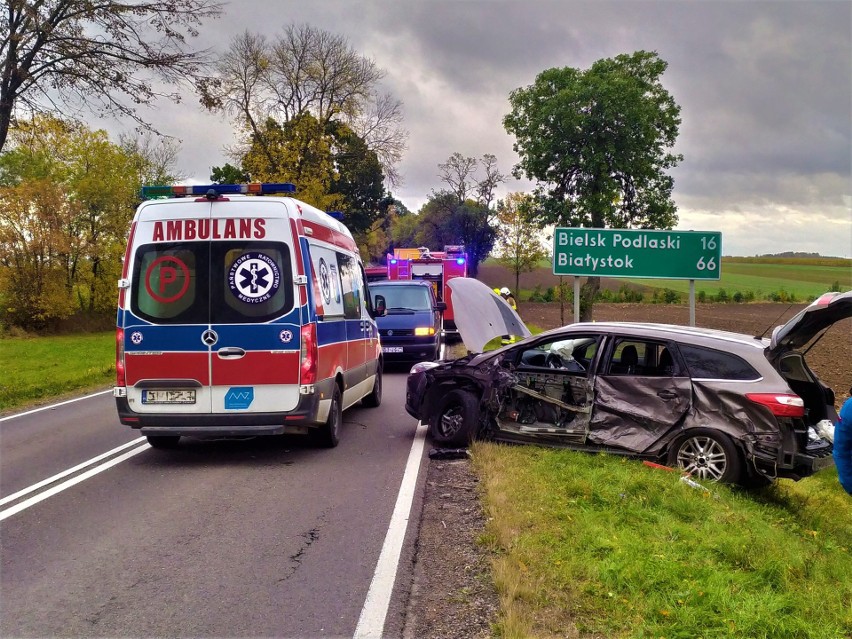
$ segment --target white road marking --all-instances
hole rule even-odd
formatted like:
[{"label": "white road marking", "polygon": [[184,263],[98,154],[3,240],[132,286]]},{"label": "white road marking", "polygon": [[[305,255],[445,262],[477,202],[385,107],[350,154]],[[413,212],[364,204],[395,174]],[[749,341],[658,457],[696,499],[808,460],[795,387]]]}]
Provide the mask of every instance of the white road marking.
[{"label": "white road marking", "polygon": [[55,482],[67,476],[75,473],[103,459],[114,455],[125,448],[131,447],[145,441],[145,437],[141,437],[106,452],[78,465],[68,469],[17,492],[0,499],[0,506],[13,501],[44,486]]},{"label": "white road marking", "polygon": [[414,494],[425,441],[427,426],[419,423],[417,427],[393,513],[372,581],[354,635],[354,639],[381,638],[395,580],[400,556]]},{"label": "white road marking", "polygon": [[[125,453],[51,488],[37,495],[4,510],[0,511],[0,521],[19,512],[102,472],[150,448],[150,446],[146,443]],[[28,492],[30,489],[26,489],[19,492]]]},{"label": "white road marking", "polygon": [[113,392],[111,388],[107,390],[98,392],[58,403],[41,407],[25,412],[12,415],[6,417],[0,418],[0,422],[6,421],[12,419],[25,416],[46,410],[52,409],[61,406],[93,397]]}]

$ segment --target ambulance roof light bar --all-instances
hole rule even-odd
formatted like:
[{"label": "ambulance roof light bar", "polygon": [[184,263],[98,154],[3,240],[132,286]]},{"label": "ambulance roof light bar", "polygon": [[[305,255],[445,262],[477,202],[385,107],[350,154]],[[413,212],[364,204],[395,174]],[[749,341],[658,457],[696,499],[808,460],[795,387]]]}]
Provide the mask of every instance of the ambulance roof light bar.
[{"label": "ambulance roof light bar", "polygon": [[213,199],[221,195],[238,194],[268,195],[286,193],[295,193],[297,187],[290,183],[251,183],[247,184],[222,184],[200,185],[176,185],[144,186],[141,190],[141,199],[150,199],[162,197],[184,197],[189,196],[206,197]]}]

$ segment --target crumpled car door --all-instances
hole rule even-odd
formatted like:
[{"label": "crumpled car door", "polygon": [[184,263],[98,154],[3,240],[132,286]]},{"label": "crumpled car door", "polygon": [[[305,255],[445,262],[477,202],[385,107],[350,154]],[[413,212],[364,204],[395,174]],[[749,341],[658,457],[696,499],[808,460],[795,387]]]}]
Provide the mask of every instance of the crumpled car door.
[{"label": "crumpled car door", "polygon": [[652,446],[683,419],[690,408],[692,399],[691,381],[689,377],[667,377],[632,375],[598,375],[594,383],[594,404],[590,423],[588,441],[594,444],[621,448],[637,453],[642,453]]}]

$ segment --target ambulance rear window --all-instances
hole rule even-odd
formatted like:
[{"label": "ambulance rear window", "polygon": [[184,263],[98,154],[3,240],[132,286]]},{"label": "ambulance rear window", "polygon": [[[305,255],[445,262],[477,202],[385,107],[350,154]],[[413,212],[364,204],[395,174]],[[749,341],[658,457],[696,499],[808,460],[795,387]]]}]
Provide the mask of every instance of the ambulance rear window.
[{"label": "ambulance rear window", "polygon": [[287,244],[271,242],[229,241],[225,242],[199,242],[167,243],[144,245],[137,250],[131,295],[131,311],[142,319],[159,324],[203,324],[250,323],[270,321],[291,311],[294,303],[290,252]]},{"label": "ambulance rear window", "polygon": [[143,246],[138,249],[134,268],[131,301],[132,312],[143,319],[156,323],[204,324],[208,322],[209,294],[206,278],[200,275],[208,269],[208,243],[164,243]]},{"label": "ambulance rear window", "polygon": [[293,307],[293,282],[289,246],[283,243],[242,241],[244,242],[212,242],[212,261],[218,278],[211,282],[212,291],[211,324],[269,321],[289,312]]}]

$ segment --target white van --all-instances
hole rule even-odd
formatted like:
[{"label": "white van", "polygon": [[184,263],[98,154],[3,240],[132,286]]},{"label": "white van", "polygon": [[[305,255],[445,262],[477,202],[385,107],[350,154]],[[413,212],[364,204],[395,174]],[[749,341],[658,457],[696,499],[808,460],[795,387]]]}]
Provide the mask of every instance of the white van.
[{"label": "white van", "polygon": [[119,288],[115,395],[120,422],[140,431],[156,449],[174,447],[182,436],[242,436],[292,433],[312,435],[320,446],[337,446],[343,410],[361,400],[365,406],[379,406],[382,392],[382,354],[362,264],[350,231],[332,216],[284,194],[296,191],[290,183],[198,186],[145,187],[143,197],[163,197],[142,202],[132,222]]}]

